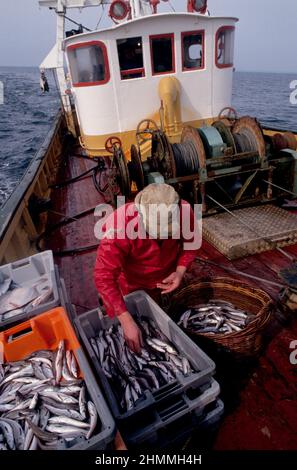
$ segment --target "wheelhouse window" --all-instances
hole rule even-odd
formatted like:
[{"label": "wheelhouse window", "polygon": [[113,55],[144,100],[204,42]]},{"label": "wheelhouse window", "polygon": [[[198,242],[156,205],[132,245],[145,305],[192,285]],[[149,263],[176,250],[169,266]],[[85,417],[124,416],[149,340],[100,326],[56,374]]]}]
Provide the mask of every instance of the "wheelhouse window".
[{"label": "wheelhouse window", "polygon": [[67,49],[69,64],[73,85],[76,87],[100,85],[107,83],[110,78],[108,59],[107,52],[105,44],[99,41],[94,41],[90,42],[82,43],[69,46]]},{"label": "wheelhouse window", "polygon": [[233,67],[234,45],[234,32],[235,28],[231,26],[224,26],[217,31],[216,38],[216,63],[217,67],[222,68]]},{"label": "wheelhouse window", "polygon": [[134,37],[136,38],[121,39],[117,40],[117,46],[119,62],[120,67],[121,79],[124,80],[143,77],[145,76],[143,61],[143,56],[142,37]]},{"label": "wheelhouse window", "polygon": [[185,32],[181,34],[182,42],[182,67],[183,71],[192,70],[198,70],[204,68],[204,31],[199,31],[195,32]]},{"label": "wheelhouse window", "polygon": [[158,35],[150,36],[151,61],[152,65],[152,74],[154,75],[170,73],[175,73],[174,43],[174,34],[166,34],[162,35]]}]

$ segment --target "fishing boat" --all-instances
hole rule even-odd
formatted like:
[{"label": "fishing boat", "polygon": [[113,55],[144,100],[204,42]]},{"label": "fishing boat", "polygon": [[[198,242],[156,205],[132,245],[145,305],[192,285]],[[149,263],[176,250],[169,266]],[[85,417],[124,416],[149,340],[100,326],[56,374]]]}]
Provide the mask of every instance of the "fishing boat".
[{"label": "fishing boat", "polygon": [[[39,0],[40,5],[55,11],[57,23],[56,43],[40,66],[42,71],[53,70],[61,99],[61,108],[46,139],[13,193],[0,210],[0,263],[9,263],[46,249],[52,250],[72,304],[79,315],[98,306],[98,296],[93,281],[93,271],[98,243],[93,231],[97,220],[95,210],[99,203],[113,203],[119,194],[130,200],[148,184],[163,182],[173,185],[184,198],[193,204],[202,204],[204,237],[199,258],[191,268],[188,279],[228,277],[262,289],[276,302],[280,302],[280,289],[294,294],[295,281],[281,271],[291,266],[297,256],[297,225],[295,215],[297,143],[296,134],[288,129],[265,128],[254,116],[238,116],[231,103],[234,68],[233,59],[237,18],[210,16],[206,0],[187,0],[181,12],[158,12],[159,0]],[[226,415],[211,445],[215,450],[292,450],[297,448],[296,365],[290,363],[291,345],[297,338],[297,325],[293,312],[291,321],[283,314],[272,321],[265,350],[249,372],[241,365],[240,374],[221,372],[228,383],[225,390]],[[88,8],[108,4],[112,27],[87,32],[80,24],[77,30],[65,31],[66,14],[74,8]]]}]

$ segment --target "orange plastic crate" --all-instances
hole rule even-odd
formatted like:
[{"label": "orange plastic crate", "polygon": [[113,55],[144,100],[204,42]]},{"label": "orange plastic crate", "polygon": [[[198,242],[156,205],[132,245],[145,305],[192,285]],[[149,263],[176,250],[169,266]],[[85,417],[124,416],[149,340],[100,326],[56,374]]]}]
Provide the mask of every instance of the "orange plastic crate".
[{"label": "orange plastic crate", "polygon": [[40,350],[57,350],[60,340],[65,340],[65,348],[72,351],[75,355],[80,346],[72,326],[69,320],[66,312],[62,307],[58,307],[47,312],[39,315],[31,319],[0,333],[0,342],[3,346],[4,362],[11,362],[21,360],[34,352]]},{"label": "orange plastic crate", "polygon": [[101,422],[101,431],[92,436],[90,440],[80,439],[74,444],[67,444],[65,448],[65,441],[58,448],[58,450],[104,450],[113,442],[116,430],[114,421],[94,377],[65,310],[61,307],[57,307],[0,333],[0,354],[3,345],[4,362],[12,362],[20,360],[39,350],[56,350],[61,340],[65,340],[65,349],[73,351],[80,369],[80,377],[84,379],[90,397],[96,407],[99,418]]}]

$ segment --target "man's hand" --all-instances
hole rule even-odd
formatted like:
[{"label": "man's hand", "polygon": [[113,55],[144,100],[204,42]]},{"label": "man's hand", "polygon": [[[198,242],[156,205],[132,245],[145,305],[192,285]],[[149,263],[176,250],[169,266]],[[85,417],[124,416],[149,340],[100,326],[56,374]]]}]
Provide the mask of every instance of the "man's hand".
[{"label": "man's hand", "polygon": [[127,311],[120,315],[118,318],[120,322],[123,329],[125,339],[129,348],[134,352],[139,354],[143,344],[142,335],[140,330],[130,313]]},{"label": "man's hand", "polygon": [[157,288],[161,289],[161,294],[167,294],[172,292],[177,289],[180,285],[184,275],[186,271],[186,267],[179,266],[176,271],[169,276],[165,279],[164,279],[162,283],[157,284]]}]

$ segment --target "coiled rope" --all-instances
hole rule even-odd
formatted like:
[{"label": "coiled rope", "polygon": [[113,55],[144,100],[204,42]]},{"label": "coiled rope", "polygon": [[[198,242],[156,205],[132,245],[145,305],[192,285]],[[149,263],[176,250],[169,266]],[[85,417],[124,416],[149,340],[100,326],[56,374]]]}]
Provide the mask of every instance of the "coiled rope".
[{"label": "coiled rope", "polygon": [[172,147],[172,152],[174,157],[176,168],[176,173],[177,177],[185,176],[189,176],[198,173],[199,169],[199,158],[194,142],[189,141],[178,144],[172,144],[171,149]]}]

